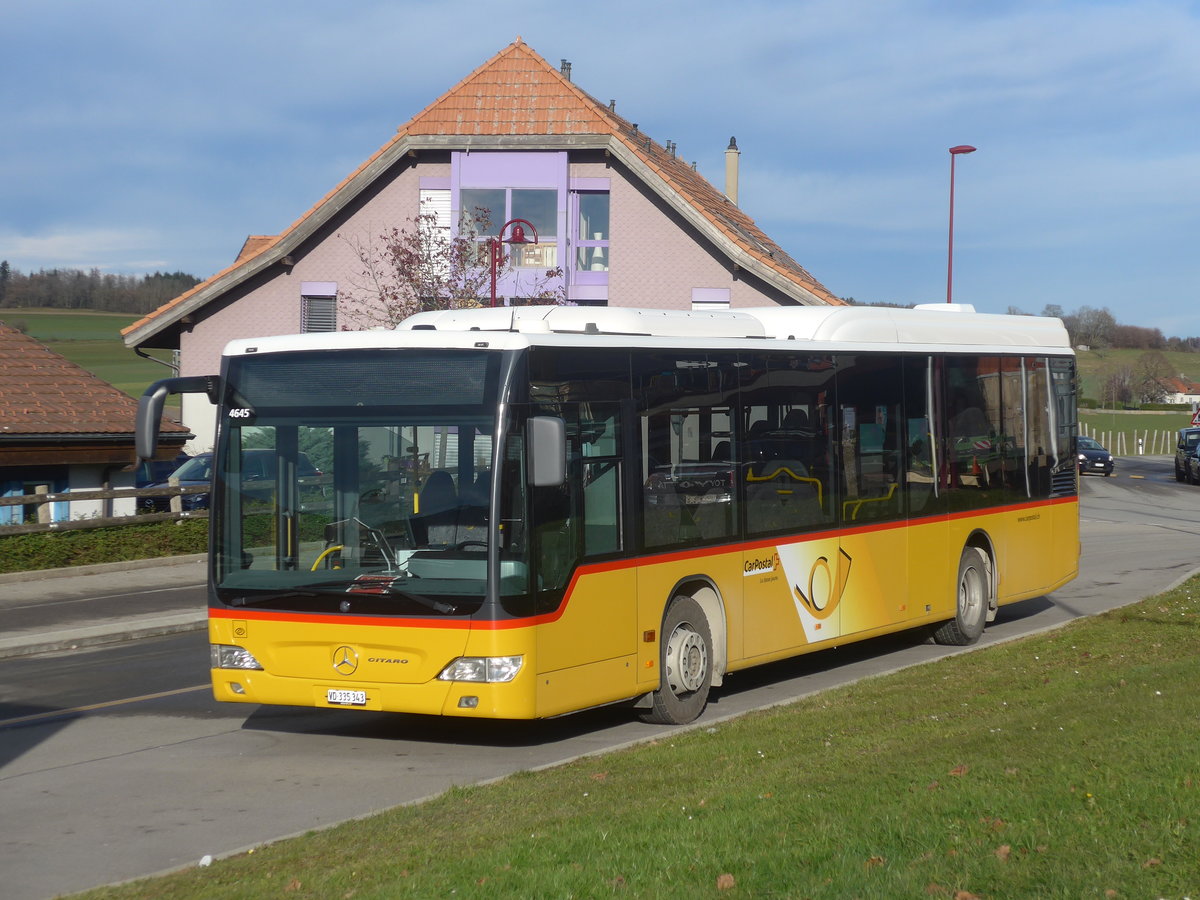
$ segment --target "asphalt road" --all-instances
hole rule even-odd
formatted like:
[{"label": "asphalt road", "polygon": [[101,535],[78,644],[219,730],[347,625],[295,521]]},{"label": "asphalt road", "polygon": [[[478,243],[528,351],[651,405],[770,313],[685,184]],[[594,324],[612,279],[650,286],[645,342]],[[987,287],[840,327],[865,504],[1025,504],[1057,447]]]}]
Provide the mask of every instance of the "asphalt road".
[{"label": "asphalt road", "polygon": [[[220,855],[437,794],[453,785],[479,782],[654,738],[672,729],[640,723],[623,709],[600,710],[547,722],[507,723],[429,719],[402,715],[223,705],[212,701],[207,682],[207,643],[202,631],[95,649],[0,661],[0,871],[7,900],[44,897],[194,864],[206,854]],[[1175,483],[1169,457],[1121,461],[1114,478],[1085,478],[1082,491],[1084,550],[1081,578],[1054,594],[1004,608],[978,645],[986,646],[1112,608],[1161,590],[1195,570],[1200,526],[1200,488]],[[730,676],[697,727],[858,679],[955,653],[912,634],[880,639]]]}]

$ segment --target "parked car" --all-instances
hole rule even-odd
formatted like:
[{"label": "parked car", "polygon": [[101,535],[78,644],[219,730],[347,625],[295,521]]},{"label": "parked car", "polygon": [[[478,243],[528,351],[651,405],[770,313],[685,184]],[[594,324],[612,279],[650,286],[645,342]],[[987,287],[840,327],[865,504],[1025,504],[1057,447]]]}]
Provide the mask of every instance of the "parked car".
[{"label": "parked car", "polygon": [[1114,469],[1114,461],[1111,453],[1095,440],[1089,437],[1079,436],[1077,440],[1077,457],[1080,474],[1101,473],[1107,476],[1111,476]]},{"label": "parked car", "polygon": [[1199,444],[1191,450],[1185,460],[1185,480],[1189,483],[1195,485],[1200,485],[1200,444]]},{"label": "parked car", "polygon": [[[267,500],[274,488],[274,469],[275,451],[270,449],[251,449],[245,451],[243,458],[243,494]],[[169,487],[169,478],[178,479],[180,486],[211,485],[213,453],[203,453],[189,459],[164,479],[146,487],[155,488]],[[209,492],[182,495],[182,506],[184,510],[208,509],[209,503]],[[162,512],[170,510],[170,496],[142,498],[139,505],[144,509]],[[307,455],[301,452],[297,458],[298,476],[302,478],[320,476],[321,472],[313,465]],[[255,490],[255,481],[265,486],[260,492]]]},{"label": "parked car", "polygon": [[1176,482],[1182,482],[1188,478],[1188,460],[1200,446],[1200,427],[1188,427],[1179,429],[1174,464]]},{"label": "parked car", "polygon": [[191,458],[188,454],[181,452],[171,460],[142,460],[135,471],[135,488],[146,488],[164,481],[176,470]]}]

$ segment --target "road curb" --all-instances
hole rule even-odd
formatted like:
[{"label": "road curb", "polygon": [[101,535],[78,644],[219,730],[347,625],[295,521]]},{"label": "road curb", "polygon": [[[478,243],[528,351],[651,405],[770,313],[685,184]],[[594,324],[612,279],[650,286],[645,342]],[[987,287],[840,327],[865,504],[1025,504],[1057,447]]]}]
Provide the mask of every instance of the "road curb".
[{"label": "road curb", "polygon": [[0,574],[0,585],[4,584],[47,580],[79,576],[96,575],[201,562],[207,560],[207,553],[163,557],[49,569],[35,570]]},{"label": "road curb", "polygon": [[160,615],[145,616],[120,622],[80,626],[55,632],[18,635],[0,639],[0,660],[53,652],[59,652],[90,648],[140,639],[204,629],[207,622],[207,610]]}]

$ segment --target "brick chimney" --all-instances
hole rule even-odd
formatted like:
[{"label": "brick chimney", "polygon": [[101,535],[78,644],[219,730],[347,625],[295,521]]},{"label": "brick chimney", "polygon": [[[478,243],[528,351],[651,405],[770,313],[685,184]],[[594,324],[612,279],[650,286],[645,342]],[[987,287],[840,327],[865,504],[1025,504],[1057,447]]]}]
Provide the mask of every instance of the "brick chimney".
[{"label": "brick chimney", "polygon": [[725,195],[736,207],[738,203],[739,158],[740,152],[737,146],[735,137],[731,137],[728,147],[725,152]]}]

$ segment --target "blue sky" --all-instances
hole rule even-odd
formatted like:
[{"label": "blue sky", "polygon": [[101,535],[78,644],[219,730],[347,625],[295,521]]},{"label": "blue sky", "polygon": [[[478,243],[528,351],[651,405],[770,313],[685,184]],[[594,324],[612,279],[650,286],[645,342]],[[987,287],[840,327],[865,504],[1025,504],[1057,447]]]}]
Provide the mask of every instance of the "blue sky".
[{"label": "blue sky", "polygon": [[834,293],[866,302],[935,302],[945,299],[950,146],[966,143],[979,150],[957,160],[953,298],[987,312],[1107,306],[1120,321],[1183,336],[1200,335],[1200,3],[1177,0],[991,0],[984,2],[904,0],[675,0],[578,4],[549,0],[505,3],[358,0],[355,4],[269,0],[190,2],[17,0],[4,4],[4,50],[0,57],[0,257],[23,272],[58,266],[128,273],[183,270],[204,278],[231,263],[247,234],[282,231],[390,137],[396,128],[519,35],[553,65],[569,58],[575,82],[662,142],[669,140],[719,188],[723,185],[723,152],[732,134],[741,148],[741,207]]}]

